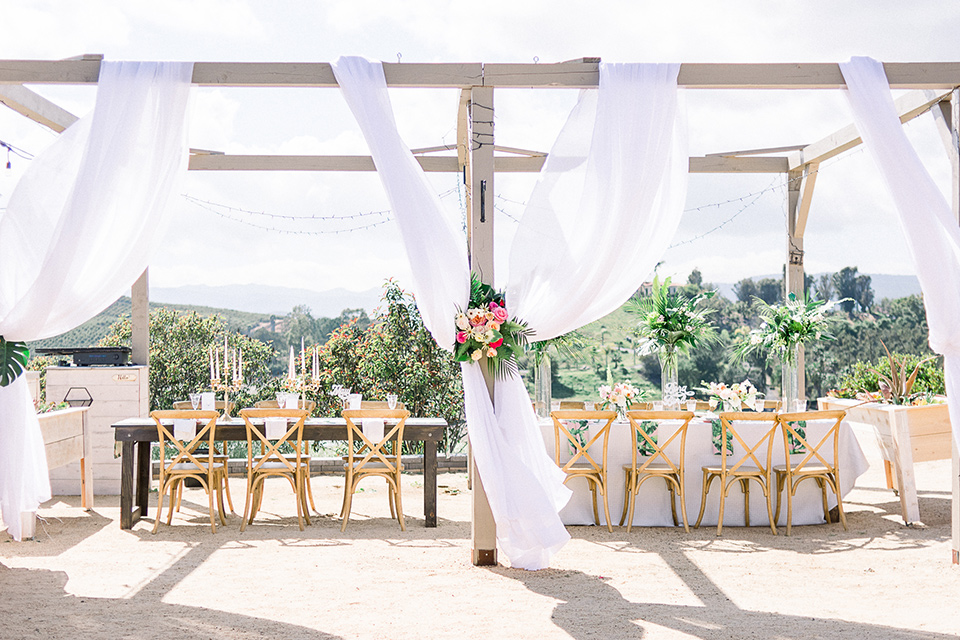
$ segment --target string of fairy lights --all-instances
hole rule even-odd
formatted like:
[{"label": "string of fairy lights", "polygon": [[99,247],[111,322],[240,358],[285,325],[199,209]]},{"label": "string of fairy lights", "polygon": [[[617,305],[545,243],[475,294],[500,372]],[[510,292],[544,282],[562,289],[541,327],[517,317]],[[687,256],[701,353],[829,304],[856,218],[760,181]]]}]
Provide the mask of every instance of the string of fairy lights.
[{"label": "string of fairy lights", "polygon": [[[186,202],[219,218],[269,233],[300,236],[335,235],[365,231],[386,225],[394,219],[390,209],[333,214],[315,213],[296,215],[249,209],[202,198],[187,193],[181,194]],[[690,244],[706,238],[721,230],[760,202],[764,195],[775,191],[783,196],[791,182],[802,178],[786,178],[779,173],[771,183],[762,189],[740,196],[685,209],[684,214],[706,212],[714,209],[721,210],[731,205],[739,205],[733,213],[703,232],[671,244],[668,249]],[[493,209],[515,224],[520,224],[520,218],[509,211],[503,204],[526,207],[527,203],[496,194]],[[437,194],[440,199],[456,194],[464,228],[466,224],[466,195],[458,178],[454,187]],[[0,149],[27,160],[33,159],[33,154],[12,144],[0,140]],[[817,173],[827,167],[864,151],[862,147],[854,151],[834,158],[822,164],[807,175]],[[335,228],[304,228],[314,224],[321,224],[326,227],[340,225]],[[784,217],[786,216],[785,197],[780,197]]]}]

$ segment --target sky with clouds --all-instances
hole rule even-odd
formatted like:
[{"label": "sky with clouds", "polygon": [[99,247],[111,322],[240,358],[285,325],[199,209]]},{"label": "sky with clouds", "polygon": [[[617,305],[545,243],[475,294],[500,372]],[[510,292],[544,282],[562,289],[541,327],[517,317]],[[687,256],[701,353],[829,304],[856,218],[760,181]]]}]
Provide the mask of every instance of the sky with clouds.
[{"label": "sky with clouds", "polygon": [[[573,2],[566,0],[464,2],[432,0],[350,0],[342,1],[166,0],[162,3],[112,0],[35,0],[0,4],[0,59],[57,59],[98,52],[110,59],[221,61],[331,61],[344,54],[401,62],[556,62],[593,55],[609,61],[752,62],[833,62],[864,54],[886,61],[954,61],[960,58],[955,42],[960,26],[960,4],[948,0],[913,3],[886,0],[781,2]],[[354,232],[349,229],[389,220],[388,204],[375,174],[314,173],[190,172],[162,253],[151,264],[151,286],[257,283],[314,289],[370,289],[392,275],[404,281],[408,273],[397,230],[390,222]],[[707,281],[731,282],[750,275],[780,273],[785,253],[785,196],[783,178],[770,175],[692,175],[686,210],[673,245],[663,258],[661,273],[684,278],[697,266]],[[189,146],[238,154],[368,154],[358,128],[336,89],[193,88]],[[860,149],[823,164],[818,178],[805,239],[807,271],[817,273],[855,264],[862,272],[908,274],[913,270],[890,203],[869,157]],[[810,143],[850,122],[848,107],[839,91],[690,91],[685,91],[691,155]],[[548,151],[578,95],[574,90],[497,90],[496,129],[497,144]],[[390,91],[402,136],[413,148],[456,142],[457,90],[396,89]],[[498,258],[503,258],[536,176],[498,174],[496,184]],[[946,191],[950,165],[928,114],[905,126],[931,173]],[[0,138],[35,155],[56,135],[4,108],[0,112]],[[37,86],[33,89],[80,116],[91,110],[95,93],[92,87]],[[463,209],[463,190],[457,174],[427,174],[453,217]],[[28,162],[13,155],[11,171],[0,171],[0,208]],[[246,212],[308,217],[367,215],[339,220],[285,220]],[[278,230],[310,232],[296,236]]]}]

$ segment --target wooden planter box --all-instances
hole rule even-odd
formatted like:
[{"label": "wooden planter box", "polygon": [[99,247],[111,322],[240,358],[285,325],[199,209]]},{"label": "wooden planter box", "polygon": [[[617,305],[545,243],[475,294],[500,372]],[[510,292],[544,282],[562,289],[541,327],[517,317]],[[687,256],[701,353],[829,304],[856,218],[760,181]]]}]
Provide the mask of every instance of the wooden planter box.
[{"label": "wooden planter box", "polygon": [[822,409],[841,409],[847,411],[847,420],[872,426],[886,464],[888,487],[894,488],[894,481],[899,494],[905,524],[921,524],[913,464],[922,461],[952,459],[952,433],[947,404],[919,406],[902,406],[873,403],[863,403],[859,400],[832,398],[818,398],[818,406]]}]

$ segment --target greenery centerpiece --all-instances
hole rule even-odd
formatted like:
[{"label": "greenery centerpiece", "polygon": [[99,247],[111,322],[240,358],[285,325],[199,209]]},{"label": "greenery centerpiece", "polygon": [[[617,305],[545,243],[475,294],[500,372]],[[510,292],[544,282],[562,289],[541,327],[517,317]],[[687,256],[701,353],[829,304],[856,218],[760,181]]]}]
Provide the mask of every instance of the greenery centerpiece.
[{"label": "greenery centerpiece", "polygon": [[703,307],[703,301],[713,296],[716,291],[706,291],[690,297],[680,292],[671,292],[671,278],[666,278],[662,283],[655,277],[653,281],[651,295],[638,301],[635,308],[642,315],[634,334],[639,338],[641,353],[657,353],[660,362],[662,398],[666,409],[677,409],[681,400],[678,394],[678,359],[680,353],[685,353],[703,343],[715,340],[716,334],[713,326],[707,318],[714,310]]},{"label": "greenery centerpiece", "polygon": [[489,370],[499,378],[517,373],[517,358],[522,354],[532,332],[523,321],[511,318],[507,310],[504,295],[489,285],[482,283],[476,274],[472,274],[469,305],[466,311],[459,311],[455,319],[457,330],[454,356],[457,361],[465,362],[478,361],[486,356]]},{"label": "greenery centerpiece", "polygon": [[805,408],[805,402],[800,406],[802,392],[799,386],[799,351],[802,346],[820,340],[834,340],[833,336],[828,333],[829,321],[826,312],[836,303],[819,300],[799,300],[792,292],[784,304],[770,304],[756,297],[755,302],[761,322],[760,327],[750,332],[737,348],[738,359],[759,352],[776,355],[782,365],[782,407],[786,412]]}]

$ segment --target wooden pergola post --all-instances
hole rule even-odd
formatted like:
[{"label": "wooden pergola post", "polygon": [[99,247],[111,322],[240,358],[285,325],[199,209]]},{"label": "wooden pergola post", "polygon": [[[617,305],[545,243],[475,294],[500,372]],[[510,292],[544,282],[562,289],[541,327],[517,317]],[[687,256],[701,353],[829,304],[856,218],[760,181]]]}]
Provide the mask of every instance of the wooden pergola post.
[{"label": "wooden pergola post", "polygon": [[[467,169],[467,223],[470,269],[486,284],[494,285],[494,100],[492,87],[475,87],[470,90],[467,104],[468,120],[468,130],[466,155]],[[471,536],[472,544],[472,564],[479,565],[497,565],[496,526],[476,465],[470,465],[472,494],[471,504],[472,518]],[[486,367],[485,362],[481,361],[489,395],[493,399],[495,380]]]},{"label": "wooden pergola post", "polygon": [[[801,167],[790,170],[787,174],[788,183],[787,222],[787,255],[785,272],[784,293],[786,299],[791,293],[799,300],[803,300],[806,293],[805,284],[803,238],[814,185],[819,164],[806,164]],[[806,396],[805,389],[804,350],[801,345],[797,354],[798,388],[802,397]],[[790,407],[784,410],[790,411],[795,409]]]}]

